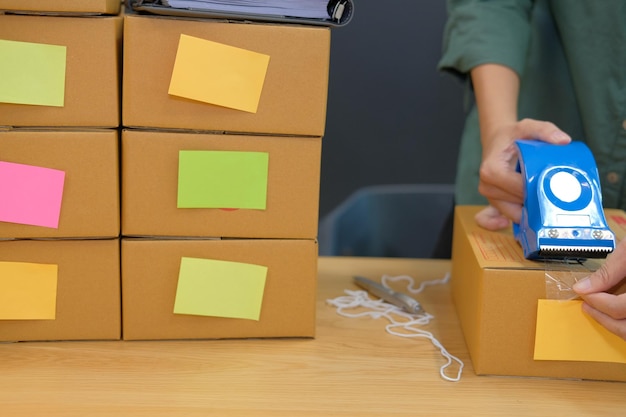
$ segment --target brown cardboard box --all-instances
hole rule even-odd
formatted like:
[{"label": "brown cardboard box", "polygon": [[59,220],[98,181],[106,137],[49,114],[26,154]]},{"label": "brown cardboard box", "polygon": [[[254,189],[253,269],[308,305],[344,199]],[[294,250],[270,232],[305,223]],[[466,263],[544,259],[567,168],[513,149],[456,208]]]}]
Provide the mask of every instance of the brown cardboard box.
[{"label": "brown cardboard box", "polygon": [[[317,243],[313,240],[260,240],[256,239],[238,240],[193,240],[159,240],[124,238],[122,244],[123,337],[127,340],[157,339],[245,338],[258,337],[315,337],[316,284],[317,276]],[[180,314],[173,313],[182,257],[229,261],[267,266],[267,273],[259,320]]]},{"label": "brown cardboard box", "polygon": [[[626,381],[626,364],[601,362],[533,360],[538,300],[547,298],[546,269],[545,263],[525,260],[521,247],[514,238],[511,230],[492,232],[481,228],[474,222],[474,215],[483,207],[471,206],[457,206],[455,212],[451,280],[453,297],[476,374],[549,377]],[[626,214],[618,210],[606,210],[608,224],[619,239],[626,235]],[[591,270],[596,268],[603,262],[599,260],[588,260]]]},{"label": "brown cardboard box", "polygon": [[[227,23],[209,20],[193,20],[147,16],[128,15],[125,19],[124,38],[123,125],[129,127],[146,127],[298,135],[323,136],[325,126],[330,48],[330,29],[304,26],[238,23]],[[169,95],[168,91],[181,34],[271,56],[256,113],[243,111]]]},{"label": "brown cardboard box", "polygon": [[65,46],[67,50],[66,61],[64,105],[60,107],[53,106],[0,103],[0,126],[45,126],[118,127],[120,123],[120,74],[121,42],[123,18],[119,16],[99,17],[63,17],[8,15],[0,15],[0,39],[14,41]]},{"label": "brown cardboard box", "polygon": [[90,15],[108,14],[107,15],[120,13],[122,0],[48,0],[44,1],[38,0],[0,0],[0,11],[27,13],[83,14]]},{"label": "brown cardboard box", "polygon": [[[314,239],[317,235],[321,146],[322,138],[222,135],[157,131],[123,130],[122,135],[122,235],[127,236],[177,236],[267,238],[297,238]],[[179,150],[240,151],[269,153],[269,163],[267,179],[266,209],[249,209],[227,210],[215,208],[177,208],[179,165]]]},{"label": "brown cardboard box", "polygon": [[119,172],[119,147],[117,130],[40,130],[17,129],[6,131],[0,131],[0,161],[65,171],[65,176],[58,228],[29,225],[0,221],[0,238],[73,238],[118,237],[120,233]]},{"label": "brown cardboard box", "polygon": [[65,240],[43,241],[28,240],[0,241],[0,261],[4,262],[53,264],[58,266],[56,301],[56,317],[52,320],[0,320],[0,341],[72,340],[119,340],[121,336],[121,321],[119,239],[108,240]]}]

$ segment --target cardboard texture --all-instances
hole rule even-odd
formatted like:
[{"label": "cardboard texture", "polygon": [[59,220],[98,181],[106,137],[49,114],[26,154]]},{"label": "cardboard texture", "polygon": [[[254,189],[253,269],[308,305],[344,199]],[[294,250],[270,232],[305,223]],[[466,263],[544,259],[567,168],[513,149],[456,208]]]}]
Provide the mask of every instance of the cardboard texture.
[{"label": "cardboard texture", "polygon": [[[243,338],[262,337],[315,337],[316,286],[317,276],[317,243],[313,240],[258,240],[254,239],[238,240],[203,240],[199,239],[175,240],[161,240],[122,238],[123,338],[127,340]],[[259,320],[174,313],[182,257],[252,264],[268,267]]]},{"label": "cardboard texture", "polygon": [[119,340],[121,336],[120,265],[119,238],[108,240],[68,240],[40,241],[30,240],[0,241],[0,262],[16,262],[58,265],[56,300],[56,317],[51,320],[0,320],[0,341],[80,340]]},{"label": "cardboard texture", "polygon": [[[125,19],[124,33],[123,125],[129,127],[145,127],[274,134],[323,136],[325,127],[330,49],[330,29],[304,26],[238,23],[228,23],[210,20],[192,20],[149,16],[127,15]],[[204,40],[269,56],[269,61],[256,113],[221,106],[168,94],[181,34]],[[226,61],[218,57],[213,65],[226,65]]]},{"label": "cardboard texture", "polygon": [[61,106],[24,104],[12,104],[15,102],[0,102],[0,126],[9,126],[66,127],[70,126],[91,127],[118,127],[120,123],[121,57],[121,42],[123,18],[119,16],[93,17],[64,17],[13,15],[0,15],[0,40],[46,45],[64,46],[67,50],[65,64],[64,101]]},{"label": "cardboard texture", "polygon": [[42,13],[69,14],[77,14],[94,15],[107,14],[107,15],[120,13],[122,0],[48,0],[44,1],[38,0],[0,0],[0,11],[41,14]]},{"label": "cardboard texture", "polygon": [[[122,235],[127,236],[180,236],[258,238],[294,238],[313,239],[317,236],[321,147],[322,138],[227,135],[158,131],[124,130],[122,134]],[[178,208],[179,168],[179,151],[227,151],[241,153],[262,153],[268,156],[266,203],[265,209],[246,209],[227,210],[220,208]],[[220,182],[230,181],[231,171],[220,178]]]},{"label": "cardboard texture", "polygon": [[[119,146],[117,130],[77,130],[67,131],[17,129],[6,131],[0,131],[0,162],[7,162],[35,167],[40,167],[63,171],[66,175],[62,195],[58,228],[38,226],[4,221],[0,221],[0,238],[73,238],[118,237],[120,233]],[[21,177],[13,177],[15,188],[21,188]]]},{"label": "cardboard texture", "polygon": [[[547,298],[546,267],[544,263],[524,259],[521,247],[514,238],[511,230],[492,232],[481,228],[475,223],[474,216],[483,207],[473,206],[457,206],[455,212],[451,280],[453,298],[472,360],[475,372],[480,374],[567,378],[626,381],[626,364],[590,361],[533,360],[538,300]],[[626,235],[626,214],[618,210],[606,210],[607,222],[619,240]],[[588,260],[590,270],[595,270],[604,260]]]}]

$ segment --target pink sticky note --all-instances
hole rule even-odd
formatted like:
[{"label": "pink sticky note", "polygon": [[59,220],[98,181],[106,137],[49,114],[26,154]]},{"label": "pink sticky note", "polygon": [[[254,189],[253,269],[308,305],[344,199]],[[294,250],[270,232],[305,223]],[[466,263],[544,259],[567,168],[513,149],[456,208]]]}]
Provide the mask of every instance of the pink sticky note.
[{"label": "pink sticky note", "polygon": [[0,161],[0,221],[54,228],[58,228],[65,175],[65,171],[34,166]]}]

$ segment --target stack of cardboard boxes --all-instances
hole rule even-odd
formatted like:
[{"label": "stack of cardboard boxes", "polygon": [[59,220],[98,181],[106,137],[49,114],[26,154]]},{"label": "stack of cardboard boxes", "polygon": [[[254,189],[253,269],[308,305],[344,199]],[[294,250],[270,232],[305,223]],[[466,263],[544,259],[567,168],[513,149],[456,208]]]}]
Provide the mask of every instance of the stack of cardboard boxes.
[{"label": "stack of cardboard boxes", "polygon": [[[243,23],[130,15],[125,19],[124,56],[122,159],[122,238],[123,338],[146,339],[314,336],[317,263],[317,229],[321,146],[325,123],[330,43],[329,28]],[[216,79],[202,71],[240,76],[227,99],[250,91],[236,92],[236,87],[249,79],[237,71],[248,69],[247,55],[269,57],[256,110],[243,110],[207,101],[171,94],[175,66],[187,67],[190,96],[204,89],[206,84]],[[206,46],[216,48],[193,53],[184,62],[183,43],[191,38],[201,48]],[[233,63],[232,52],[244,54],[244,63]],[[206,67],[198,59],[208,59]]]},{"label": "stack of cardboard boxes", "polygon": [[120,227],[119,204],[118,144],[120,111],[120,65],[122,21],[119,2],[114,0],[47,2],[2,0],[0,8],[28,13],[0,15],[0,47],[6,60],[0,65],[3,85],[0,102],[0,298],[0,340],[120,339],[120,319],[119,234]]},{"label": "stack of cardboard boxes", "polygon": [[[25,269],[43,265],[50,287],[45,294],[52,317],[27,315],[12,317],[0,309],[0,340],[144,339],[175,339],[251,337],[314,337],[315,330],[319,185],[322,140],[325,124],[331,30],[323,27],[185,19],[121,13],[119,0],[58,0],[42,6],[41,2],[0,0],[0,10],[22,10],[31,15],[0,14],[0,40],[28,42],[43,50],[52,45],[65,47],[66,59],[63,104],[0,103],[0,176],[4,168],[43,168],[45,176],[57,175],[57,191],[62,186],[58,226],[31,224],[0,216],[0,267],[32,278],[36,291],[0,281],[0,287],[32,294],[44,291],[37,274]],[[198,57],[208,60],[210,69],[235,80],[219,79],[225,85],[232,84],[225,95],[246,101],[248,77],[257,78],[258,96],[253,109],[192,96],[220,77],[210,75],[189,79],[184,71],[202,70]],[[183,39],[218,48],[215,52],[192,53],[190,62],[183,61]],[[171,92],[174,66],[183,65],[182,80],[190,82],[192,94]],[[0,189],[13,202],[18,188],[25,189],[26,178],[10,181],[14,190]],[[244,74],[259,56],[265,63],[262,74],[256,70]],[[244,61],[230,62],[234,50]]]}]

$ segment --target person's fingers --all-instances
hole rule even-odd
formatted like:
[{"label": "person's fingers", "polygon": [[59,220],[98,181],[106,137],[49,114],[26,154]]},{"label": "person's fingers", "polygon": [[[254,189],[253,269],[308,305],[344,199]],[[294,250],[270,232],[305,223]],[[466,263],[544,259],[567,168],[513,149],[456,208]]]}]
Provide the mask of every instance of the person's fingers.
[{"label": "person's fingers", "polygon": [[497,200],[489,200],[489,203],[497,209],[501,214],[503,216],[512,221],[516,223],[520,223],[521,219],[522,211],[522,204],[515,203],[507,201]]},{"label": "person's fingers", "polygon": [[517,138],[520,139],[534,139],[555,144],[566,144],[571,142],[571,137],[566,133],[560,129],[554,124],[550,122],[542,121],[531,119],[523,119],[516,124]]},{"label": "person's fingers", "polygon": [[616,295],[603,292],[597,292],[599,293],[588,294],[583,296],[583,300],[593,308],[612,318],[617,320],[626,319],[626,294]]},{"label": "person's fingers", "polygon": [[479,193],[489,200],[499,200],[517,204],[522,204],[524,199],[524,187],[522,175],[518,173],[501,173],[498,178],[490,182],[480,180],[478,189]]},{"label": "person's fingers", "polygon": [[517,203],[521,203],[523,199],[523,189],[524,185],[521,173],[516,171],[516,167],[518,159],[518,151],[516,146],[510,144],[501,150],[493,149],[486,153],[479,169],[479,192],[488,199],[509,201]]},{"label": "person's fingers", "polygon": [[497,231],[509,227],[510,221],[507,217],[501,214],[494,206],[488,206],[476,214],[475,219],[478,225],[488,230]]},{"label": "person's fingers", "polygon": [[[515,171],[518,159],[518,150],[514,143],[509,143],[501,148],[495,147],[485,154],[479,172],[480,181],[479,192],[488,199],[509,201],[522,204],[524,181],[521,174]],[[572,139],[551,122],[540,121],[531,119],[524,119],[516,124],[514,131],[518,132],[517,139],[528,139],[541,140],[546,142],[562,144],[569,143]]]},{"label": "person's fingers", "polygon": [[[595,293],[608,290],[626,278],[626,238],[617,244],[614,252],[608,256],[606,260],[601,267],[586,278],[576,283],[573,288],[577,293],[582,295]],[[626,298],[623,302],[626,304]]]},{"label": "person's fingers", "polygon": [[514,142],[515,139],[533,139],[558,144],[565,144],[570,142],[571,138],[553,123],[531,119],[523,119],[515,124],[499,131],[492,139],[485,142],[491,144],[484,149],[483,158],[479,172],[479,183],[478,190],[489,202],[491,207],[477,214],[476,221],[482,227],[489,230],[498,230],[508,227],[511,221],[518,223],[520,222],[524,197],[524,180],[521,174],[515,170],[518,159],[518,149]]},{"label": "person's fingers", "polygon": [[610,316],[595,308],[591,305],[585,302],[584,302],[582,307],[584,312],[591,317],[608,330],[613,333],[625,340],[626,340],[626,320],[622,319],[616,319]]}]

